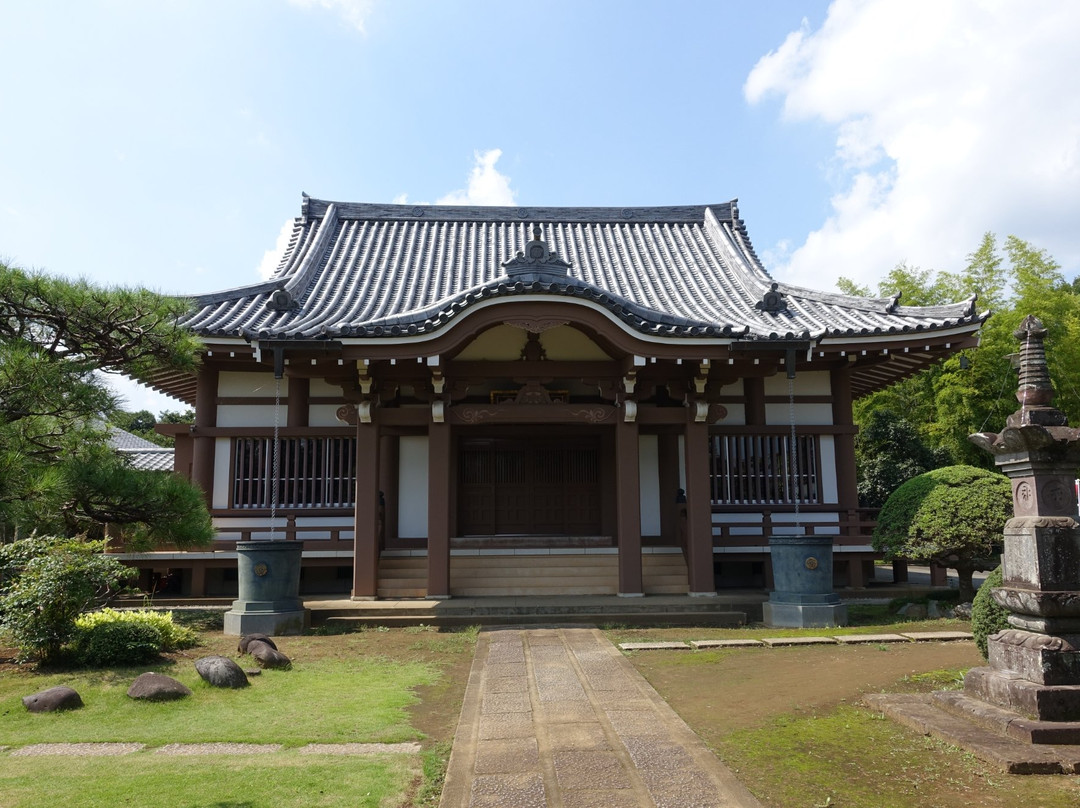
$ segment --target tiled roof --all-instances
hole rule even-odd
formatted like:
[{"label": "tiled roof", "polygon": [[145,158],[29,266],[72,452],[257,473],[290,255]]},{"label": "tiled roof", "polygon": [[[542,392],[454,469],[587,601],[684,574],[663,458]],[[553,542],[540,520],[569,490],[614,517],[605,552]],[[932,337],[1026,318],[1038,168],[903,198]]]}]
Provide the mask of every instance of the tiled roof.
[{"label": "tiled roof", "polygon": [[[745,340],[784,340],[929,332],[966,326],[973,331],[985,316],[977,314],[972,300],[948,306],[904,307],[895,298],[858,298],[775,283],[756,257],[734,201],[715,205],[648,208],[560,208],[424,206],[334,203],[305,197],[288,248],[271,281],[197,297],[186,324],[201,335],[269,339],[372,338],[433,334],[478,301],[526,295],[581,299],[603,307],[635,331],[661,337],[738,337]],[[544,260],[530,260],[535,248]]]},{"label": "tiled roof", "polygon": [[160,446],[133,434],[114,426],[109,426],[109,444],[113,450],[123,457],[136,469],[152,471],[172,471],[174,464],[174,449]]}]

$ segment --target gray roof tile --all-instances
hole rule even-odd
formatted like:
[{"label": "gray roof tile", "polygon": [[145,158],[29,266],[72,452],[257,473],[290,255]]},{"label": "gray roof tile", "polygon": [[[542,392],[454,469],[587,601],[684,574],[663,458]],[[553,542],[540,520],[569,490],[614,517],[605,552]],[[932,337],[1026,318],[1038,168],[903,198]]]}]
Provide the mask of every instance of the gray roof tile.
[{"label": "gray roof tile", "polygon": [[[200,296],[186,324],[203,336],[246,336],[264,339],[374,338],[435,332],[479,299],[530,294],[580,298],[602,305],[638,332],[671,337],[706,336],[769,340],[921,332],[967,325],[972,331],[982,320],[971,301],[929,308],[898,306],[893,298],[860,298],[777,284],[786,308],[773,314],[758,305],[774,282],[754,253],[735,202],[714,205],[655,208],[522,208],[427,206],[334,203],[305,197],[287,250],[273,278],[266,282]],[[504,265],[525,248],[537,223],[549,248],[570,265],[564,274],[543,270],[510,277]]]}]

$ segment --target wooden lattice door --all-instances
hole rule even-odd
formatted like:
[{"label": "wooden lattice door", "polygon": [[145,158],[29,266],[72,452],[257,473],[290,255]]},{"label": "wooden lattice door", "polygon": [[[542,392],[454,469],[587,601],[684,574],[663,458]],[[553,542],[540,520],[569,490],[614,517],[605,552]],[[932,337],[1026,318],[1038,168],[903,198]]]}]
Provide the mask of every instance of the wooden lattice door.
[{"label": "wooden lattice door", "polygon": [[542,436],[515,439],[464,439],[460,442],[458,461],[458,489],[459,493],[458,532],[462,535],[597,535],[600,531],[600,453],[596,438],[555,439]]}]

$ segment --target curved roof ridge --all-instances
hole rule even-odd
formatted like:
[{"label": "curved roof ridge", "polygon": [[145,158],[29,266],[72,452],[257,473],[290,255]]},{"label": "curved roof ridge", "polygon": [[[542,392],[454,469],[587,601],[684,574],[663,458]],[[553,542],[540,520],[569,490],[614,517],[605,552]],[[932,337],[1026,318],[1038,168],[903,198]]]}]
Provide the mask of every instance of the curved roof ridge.
[{"label": "curved roof ridge", "polygon": [[496,206],[371,203],[335,202],[305,196],[303,200],[303,220],[324,218],[329,208],[334,208],[339,219],[434,221],[541,222],[550,221],[573,222],[700,222],[705,210],[715,210],[714,214],[726,220],[731,216],[737,200],[724,203],[694,205],[605,207],[601,206]]}]

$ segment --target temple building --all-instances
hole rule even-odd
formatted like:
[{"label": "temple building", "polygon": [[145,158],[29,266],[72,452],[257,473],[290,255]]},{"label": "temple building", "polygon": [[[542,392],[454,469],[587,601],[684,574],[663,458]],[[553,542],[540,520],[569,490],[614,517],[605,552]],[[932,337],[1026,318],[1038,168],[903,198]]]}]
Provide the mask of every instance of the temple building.
[{"label": "temple building", "polygon": [[218,532],[213,550],[127,555],[146,575],[170,569],[179,595],[235,595],[235,541],[270,537],[303,542],[302,594],[349,593],[355,598],[444,597],[492,594],[715,594],[717,587],[771,587],[768,538],[772,534],[831,535],[836,586],[860,587],[872,572],[873,554],[857,498],[852,402],[974,344],[983,319],[972,300],[945,307],[907,307],[896,298],[858,298],[774,282],[754,252],[736,204],[640,208],[454,207],[339,203],[305,197],[287,249],[271,280],[196,297],[185,324],[204,340],[204,358],[197,376],[162,374],[148,381],[157,389],[196,406],[195,424],[163,426],[176,437],[175,468],[203,486]]}]

